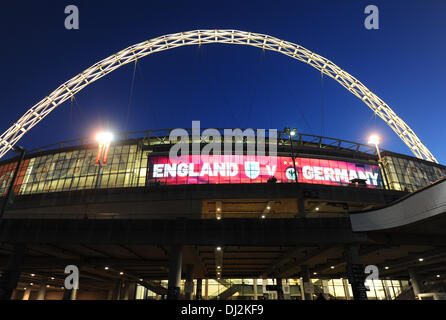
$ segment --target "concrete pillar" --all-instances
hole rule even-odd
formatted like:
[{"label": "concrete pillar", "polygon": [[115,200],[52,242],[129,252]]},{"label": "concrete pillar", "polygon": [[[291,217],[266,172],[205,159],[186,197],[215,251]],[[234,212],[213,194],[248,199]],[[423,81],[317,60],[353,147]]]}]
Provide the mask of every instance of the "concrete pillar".
[{"label": "concrete pillar", "polygon": [[37,297],[37,300],[45,300],[46,293],[46,289],[47,281],[45,278],[40,284],[40,286]]},{"label": "concrete pillar", "polygon": [[291,292],[290,285],[288,279],[284,280],[282,280],[282,286],[283,290],[284,300],[291,300]]},{"label": "concrete pillar", "polygon": [[268,300],[267,282],[267,279],[262,279],[262,288],[263,298],[264,300]]},{"label": "concrete pillar", "polygon": [[76,289],[72,288],[74,289],[70,290],[71,292],[70,296],[70,300],[77,300],[78,292],[80,290]]},{"label": "concrete pillar", "polygon": [[136,282],[132,282],[129,287],[129,294],[128,296],[129,300],[135,300],[136,298],[136,290],[137,286]]},{"label": "concrete pillar", "polygon": [[0,300],[10,300],[13,290],[16,289],[19,279],[21,273],[20,268],[22,264],[26,246],[22,244],[16,244],[11,255],[10,256],[6,265],[2,271],[2,277],[0,277]]},{"label": "concrete pillar", "polygon": [[384,290],[386,296],[386,300],[392,300],[392,291],[389,287],[387,283],[388,279],[384,279],[386,280],[382,280],[382,282]]},{"label": "concrete pillar", "polygon": [[122,300],[134,300],[135,297],[136,283],[132,282],[126,282],[123,289],[123,295]]},{"label": "concrete pillar", "polygon": [[185,299],[187,300],[191,300],[193,299],[194,285],[193,281],[194,279],[194,265],[190,264],[187,264],[185,270],[186,275],[185,290]]},{"label": "concrete pillar", "polygon": [[122,300],[129,300],[129,294],[130,284],[129,282],[125,282],[123,285]]},{"label": "concrete pillar", "polygon": [[200,278],[198,279],[197,280],[196,291],[196,295],[195,299],[198,300],[202,300],[202,279]]},{"label": "concrete pillar", "polygon": [[353,295],[354,300],[367,300],[367,292],[366,288],[364,284],[365,280],[364,266],[360,264],[359,253],[359,245],[347,245],[345,248],[344,254],[347,264],[347,276],[348,280],[352,287]]},{"label": "concrete pillar", "polygon": [[324,298],[328,300],[329,298],[328,281],[329,280],[322,280],[322,282],[323,294]]},{"label": "concrete pillar", "polygon": [[312,296],[313,290],[313,286],[311,280],[310,272],[308,266],[304,265],[302,265],[301,268],[301,272],[303,283],[303,287],[304,291],[303,291],[305,298],[304,300],[313,300],[313,294]]},{"label": "concrete pillar", "polygon": [[350,295],[349,287],[347,279],[342,279],[343,286],[346,299],[346,300],[350,300],[353,298]]},{"label": "concrete pillar", "polygon": [[178,300],[180,297],[181,270],[182,266],[182,246],[178,245],[176,246],[172,246],[170,252],[170,260],[168,280],[168,300]]},{"label": "concrete pillar", "polygon": [[71,290],[64,289],[63,294],[62,300],[70,300],[71,294]]},{"label": "concrete pillar", "polygon": [[10,300],[17,300],[17,296],[18,292],[16,288],[15,290],[13,290]]},{"label": "concrete pillar", "polygon": [[31,292],[31,288],[26,288],[26,289],[23,296],[22,300],[29,300]]},{"label": "concrete pillar", "polygon": [[422,284],[415,269],[413,268],[409,268],[409,270],[410,282],[411,282],[415,297],[416,296],[418,296],[421,292],[422,294]]},{"label": "concrete pillar", "polygon": [[279,300],[284,300],[284,297],[282,285],[282,279],[280,278],[276,278],[276,282],[277,298]]},{"label": "concrete pillar", "polygon": [[209,295],[209,286],[208,279],[205,279],[205,300],[208,300],[209,296],[208,293]]},{"label": "concrete pillar", "polygon": [[253,298],[254,300],[258,300],[257,284],[257,279],[253,279]]}]

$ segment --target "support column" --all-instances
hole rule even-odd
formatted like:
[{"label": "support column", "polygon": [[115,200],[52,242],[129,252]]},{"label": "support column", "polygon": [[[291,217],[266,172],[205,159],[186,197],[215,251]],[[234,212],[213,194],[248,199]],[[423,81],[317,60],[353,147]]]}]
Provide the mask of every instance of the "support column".
[{"label": "support column", "polygon": [[16,288],[15,290],[13,290],[10,300],[17,300],[17,294],[18,292]]},{"label": "support column", "polygon": [[6,265],[2,271],[2,277],[0,277],[0,300],[10,300],[13,290],[17,287],[21,271],[20,272],[20,268],[22,264],[25,251],[25,244],[16,244],[11,255],[10,256]]},{"label": "support column", "polygon": [[301,296],[301,300],[307,300],[305,299],[305,295],[304,282],[303,277],[301,277],[300,280],[300,288]]},{"label": "support column", "polygon": [[303,198],[299,198],[297,199],[298,211],[298,217],[303,218],[305,218],[305,205],[304,200]]},{"label": "support column", "polygon": [[196,295],[195,299],[198,300],[202,300],[202,279],[200,278],[198,279],[197,280],[196,291]]},{"label": "support column", "polygon": [[303,282],[303,292],[305,299],[303,300],[313,300],[313,294],[312,296],[313,290],[313,286],[311,280],[310,273],[309,269],[307,265],[302,265],[301,268],[301,273]]},{"label": "support column", "polygon": [[185,290],[185,299],[187,300],[191,300],[193,299],[194,285],[193,281],[194,277],[194,265],[190,264],[187,264],[185,270],[186,275]]},{"label": "support column", "polygon": [[359,245],[346,245],[344,254],[346,259],[347,265],[347,276],[348,280],[352,287],[353,295],[354,300],[367,300],[367,292],[366,288],[364,284],[365,280],[364,265],[360,264],[359,253]]},{"label": "support column", "polygon": [[72,289],[64,289],[63,297],[62,300],[76,300],[77,298],[78,293],[78,289],[74,289],[74,288]]},{"label": "support column", "polygon": [[253,298],[254,300],[258,300],[257,284],[257,279],[253,279]]},{"label": "support column", "polygon": [[347,279],[342,279],[343,286],[346,299],[347,300],[351,300],[352,297],[350,295],[349,287]]},{"label": "support column", "polygon": [[130,284],[129,282],[125,282],[124,285],[123,289],[123,293],[122,300],[129,300],[130,288]]},{"label": "support column", "polygon": [[180,297],[181,270],[182,266],[182,246],[177,245],[172,247],[170,253],[170,263],[169,267],[168,286],[168,293],[167,298],[170,300],[178,300]]},{"label": "support column", "polygon": [[409,268],[408,272],[409,270],[410,281],[412,285],[413,290],[416,297],[422,292],[422,284],[415,269],[413,268]]},{"label": "support column", "polygon": [[114,289],[113,290],[112,300],[120,300],[121,290],[122,284],[121,279],[117,279],[115,285]]},{"label": "support column", "polygon": [[71,291],[70,298],[70,300],[77,300],[78,293],[78,289],[74,289],[74,287]]},{"label": "support column", "polygon": [[31,292],[31,288],[27,288],[24,293],[22,300],[29,300],[29,299]]},{"label": "support column", "polygon": [[208,300],[209,296],[208,297],[209,290],[209,286],[208,279],[205,279],[205,300]]},{"label": "support column", "polygon": [[47,279],[45,279],[41,282],[37,297],[37,300],[45,300],[46,292]]},{"label": "support column", "polygon": [[282,285],[282,279],[280,278],[276,278],[276,282],[277,298],[279,300],[284,300],[284,297]]},{"label": "support column", "polygon": [[392,300],[392,293],[390,288],[389,287],[387,281],[390,280],[386,278],[385,280],[382,280],[382,282],[386,298],[386,300]]}]

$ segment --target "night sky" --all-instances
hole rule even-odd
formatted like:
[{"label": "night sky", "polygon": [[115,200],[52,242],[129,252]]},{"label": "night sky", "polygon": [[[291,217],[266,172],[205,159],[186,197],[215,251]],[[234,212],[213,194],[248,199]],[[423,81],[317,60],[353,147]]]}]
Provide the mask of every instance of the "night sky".
[{"label": "night sky", "polygon": [[[446,47],[446,1],[389,0],[265,1],[89,1],[26,1],[2,0],[0,6],[1,63],[0,92],[0,131],[3,132],[31,107],[67,80],[99,61],[131,45],[166,34],[199,29],[234,29],[266,34],[298,44],[329,59],[358,79],[388,104],[412,129],[442,164],[446,163],[445,137]],[[60,141],[92,135],[100,128],[109,128],[114,131],[174,128],[190,128],[192,120],[200,120],[202,127],[278,128],[295,127],[301,132],[366,143],[369,135],[374,132],[384,137],[382,148],[405,154],[412,153],[381,119],[376,119],[368,107],[333,80],[307,65],[280,54],[251,47],[215,44],[198,47],[187,46],[151,55],[138,62],[128,126],[126,121],[134,63],[123,67],[81,91],[76,97],[78,105],[66,101],[22,138],[19,144],[29,149]],[[380,15],[380,30],[367,30],[364,26],[364,8],[369,4],[378,5]],[[77,5],[80,12],[80,30],[66,30],[64,8],[71,4]]]}]

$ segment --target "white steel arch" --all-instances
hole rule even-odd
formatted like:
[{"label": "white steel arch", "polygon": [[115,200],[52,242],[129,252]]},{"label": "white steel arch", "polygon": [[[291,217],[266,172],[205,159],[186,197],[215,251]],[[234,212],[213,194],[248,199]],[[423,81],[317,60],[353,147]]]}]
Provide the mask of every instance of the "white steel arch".
[{"label": "white steel arch", "polygon": [[310,65],[335,80],[365,103],[375,113],[386,122],[405,144],[409,147],[416,157],[439,163],[432,154],[419,139],[408,125],[383,101],[358,80],[329,60],[296,44],[266,35],[234,30],[197,30],[166,35],[143,42],[129,47],[97,63],[63,84],[50,94],[27,111],[22,117],[0,136],[0,159],[17,143],[20,138],[58,106],[90,84],[122,66],[153,53],[188,45],[197,45],[215,43],[247,45],[278,52]]}]

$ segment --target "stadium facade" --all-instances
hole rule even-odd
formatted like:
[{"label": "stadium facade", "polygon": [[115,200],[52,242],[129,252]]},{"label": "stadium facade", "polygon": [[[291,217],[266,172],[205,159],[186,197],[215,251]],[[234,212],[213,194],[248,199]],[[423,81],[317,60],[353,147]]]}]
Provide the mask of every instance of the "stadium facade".
[{"label": "stadium facade", "polygon": [[[174,143],[169,140],[170,129],[124,133],[110,145],[106,165],[97,165],[98,145],[89,138],[58,143],[28,152],[20,165],[13,189],[13,200],[7,206],[0,229],[0,260],[3,267],[0,288],[13,299],[176,299],[314,299],[319,293],[330,299],[393,299],[412,298],[426,292],[445,292],[443,281],[446,276],[446,243],[443,236],[444,214],[396,228],[356,232],[350,217],[390,207],[395,203],[407,201],[422,190],[444,184],[446,167],[436,163],[382,150],[380,162],[375,147],[342,140],[297,133],[292,137],[280,131],[274,147],[275,153],[258,156],[247,154],[250,138],[243,141],[244,155],[187,157],[174,161],[169,158],[169,151]],[[19,161],[13,158],[0,162],[0,196],[5,196]],[[66,265],[77,265],[80,271],[80,290],[63,289]],[[211,140],[206,136],[200,136],[202,147]]]}]

